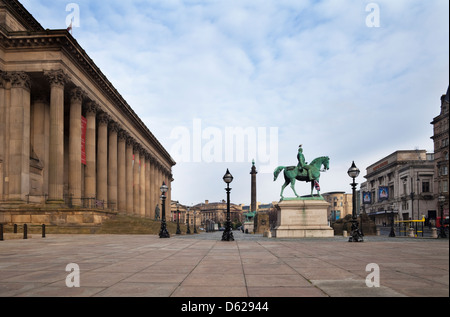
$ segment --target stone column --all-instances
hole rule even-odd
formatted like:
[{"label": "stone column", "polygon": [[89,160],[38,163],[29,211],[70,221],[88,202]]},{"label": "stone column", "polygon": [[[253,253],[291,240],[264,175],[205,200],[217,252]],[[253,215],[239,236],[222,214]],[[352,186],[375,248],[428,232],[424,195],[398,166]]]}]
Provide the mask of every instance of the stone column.
[{"label": "stone column", "polygon": [[5,188],[4,185],[5,177],[4,170],[6,166],[5,163],[5,157],[7,154],[7,149],[6,140],[10,138],[6,136],[6,123],[7,119],[6,114],[6,108],[5,87],[5,83],[4,79],[6,79],[6,74],[0,70],[0,137],[0,196],[0,200],[4,199]]},{"label": "stone column", "polygon": [[81,127],[82,105],[82,101],[84,97],[84,92],[79,88],[74,88],[70,94],[71,99],[70,110],[70,120],[69,143],[69,179],[68,177],[69,185],[69,194],[72,195],[72,204],[76,206],[81,206],[81,170],[82,166],[81,159]]},{"label": "stone column", "polygon": [[[84,198],[96,198],[96,167],[96,115],[100,108],[95,102],[89,102],[85,107],[86,118],[87,122],[85,148],[86,146],[86,156],[85,179],[85,189]],[[93,203],[92,201],[89,203]]]},{"label": "stone column", "polygon": [[98,141],[97,150],[97,199],[104,202],[104,207],[107,208],[108,198],[108,192],[107,187],[108,175],[108,125],[110,118],[107,114],[103,112],[98,117],[98,132],[97,143]]},{"label": "stone column", "polygon": [[152,217],[151,216],[151,190],[150,177],[151,173],[150,168],[150,155],[147,153],[145,156],[145,173],[146,171],[145,178],[145,216],[148,218]]},{"label": "stone column", "polygon": [[117,210],[118,208],[117,203],[118,205],[117,179],[118,181],[118,137],[119,125],[112,121],[109,125],[109,144],[108,149],[109,153],[108,158],[108,173],[107,177],[108,181],[108,194],[109,208]]},{"label": "stone column", "polygon": [[169,210],[170,210],[172,203],[172,175],[168,170],[167,173],[167,187],[169,187],[169,194],[167,198],[169,199]]},{"label": "stone column", "polygon": [[127,135],[124,130],[120,130],[118,133],[117,159],[117,166],[118,164],[117,171],[118,175],[117,179],[118,193],[118,211],[125,212],[127,208],[126,199],[126,141]]},{"label": "stone column", "polygon": [[24,201],[29,193],[30,185],[29,175],[30,157],[30,106],[31,102],[30,91],[30,78],[25,72],[14,72],[10,73],[11,89],[10,123],[9,142],[9,200]]},{"label": "stone column", "polygon": [[159,170],[159,164],[155,158],[154,171],[154,181],[153,194],[155,203],[154,207],[155,209],[157,204],[158,205],[161,211],[161,198],[160,200],[161,193],[160,188],[162,184],[160,183]]},{"label": "stone column", "polygon": [[42,173],[42,180],[40,184],[40,190],[36,194],[43,195],[48,193],[48,181],[49,159],[49,104],[45,93],[41,92],[38,96],[34,95],[31,109],[31,145],[36,156],[38,157],[43,168]]},{"label": "stone column", "polygon": [[139,188],[140,196],[139,194],[140,204],[140,208],[139,215],[142,217],[146,216],[145,215],[145,182],[145,175],[146,171],[145,166],[145,150],[141,148],[140,153],[140,167],[139,176],[140,174]]},{"label": "stone column", "polygon": [[156,201],[155,192],[155,183],[156,185],[155,178],[155,160],[151,155],[150,157],[150,185],[149,189],[150,199],[150,218],[154,220],[155,214]]},{"label": "stone column", "polygon": [[68,76],[61,70],[45,72],[44,75],[48,78],[50,85],[50,129],[49,180],[49,193],[48,202],[53,203],[63,203],[64,201],[63,193],[64,185],[64,87],[68,80]]},{"label": "stone column", "polygon": [[126,197],[127,209],[126,207],[127,214],[133,214],[134,210],[134,202],[133,191],[134,186],[133,163],[133,154],[134,140],[132,137],[128,137],[126,143]]},{"label": "stone column", "polygon": [[134,156],[133,177],[133,207],[134,207],[133,211],[134,215],[139,215],[140,211],[140,174],[139,176],[140,168],[140,145],[136,143],[134,146],[133,152]]}]

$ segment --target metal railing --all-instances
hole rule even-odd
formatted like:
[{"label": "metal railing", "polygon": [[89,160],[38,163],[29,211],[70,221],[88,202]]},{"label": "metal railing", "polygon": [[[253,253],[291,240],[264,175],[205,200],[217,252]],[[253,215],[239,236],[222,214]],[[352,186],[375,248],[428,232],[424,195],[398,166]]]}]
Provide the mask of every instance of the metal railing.
[{"label": "metal railing", "polygon": [[424,217],[420,220],[412,220],[396,221],[393,223],[397,224],[398,234],[399,236],[403,235],[406,236],[411,234],[411,231],[413,231],[414,237],[418,237],[419,232],[423,238],[424,234],[424,227],[425,219]]}]

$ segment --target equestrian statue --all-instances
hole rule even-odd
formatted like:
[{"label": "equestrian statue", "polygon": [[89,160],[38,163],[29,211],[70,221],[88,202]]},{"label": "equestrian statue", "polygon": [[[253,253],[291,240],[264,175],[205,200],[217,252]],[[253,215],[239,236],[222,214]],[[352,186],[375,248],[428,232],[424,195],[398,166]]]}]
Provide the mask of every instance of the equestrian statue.
[{"label": "equestrian statue", "polygon": [[[285,188],[290,184],[293,191],[297,198],[301,197],[295,192],[295,181],[298,180],[298,181],[311,182],[311,198],[313,195],[313,191],[316,187],[317,193],[321,198],[320,191],[320,184],[319,186],[320,173],[329,169],[329,157],[325,156],[317,158],[309,164],[305,161],[302,145],[300,145],[298,151],[297,158],[298,162],[297,166],[288,166],[290,167],[281,166],[277,167],[274,172],[274,181],[276,181],[280,173],[284,170],[284,174],[285,182],[282,187],[280,196],[282,201],[284,198],[283,193]],[[323,164],[324,170],[320,169]]]}]

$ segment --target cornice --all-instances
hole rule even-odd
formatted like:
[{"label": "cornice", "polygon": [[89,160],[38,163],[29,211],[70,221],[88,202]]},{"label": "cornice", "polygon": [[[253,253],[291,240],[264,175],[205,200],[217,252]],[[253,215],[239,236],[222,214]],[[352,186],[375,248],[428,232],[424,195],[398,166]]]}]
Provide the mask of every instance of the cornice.
[{"label": "cornice", "polygon": [[8,9],[9,12],[25,27],[31,31],[37,31],[44,30],[44,29],[41,25],[25,8],[19,1],[15,0],[2,0],[4,4]]}]

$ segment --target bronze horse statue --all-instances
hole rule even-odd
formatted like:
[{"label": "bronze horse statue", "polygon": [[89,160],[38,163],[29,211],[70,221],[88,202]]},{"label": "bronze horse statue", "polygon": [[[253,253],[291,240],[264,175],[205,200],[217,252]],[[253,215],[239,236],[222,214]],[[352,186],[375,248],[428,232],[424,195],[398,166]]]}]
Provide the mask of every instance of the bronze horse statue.
[{"label": "bronze horse statue", "polygon": [[284,174],[285,182],[282,187],[281,194],[280,193],[281,199],[284,199],[283,194],[285,188],[290,184],[292,189],[297,197],[299,197],[295,190],[295,181],[298,180],[298,181],[311,182],[311,197],[313,194],[314,187],[316,187],[317,193],[320,197],[320,188],[319,183],[321,168],[322,164],[325,171],[329,169],[329,160],[330,160],[328,156],[325,156],[314,159],[309,166],[309,174],[306,169],[299,166],[292,166],[288,167],[280,166],[275,169],[274,174],[274,181],[276,181],[280,173],[284,170]]}]

